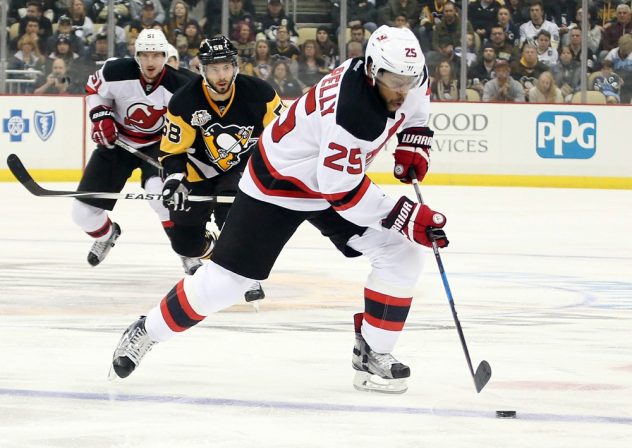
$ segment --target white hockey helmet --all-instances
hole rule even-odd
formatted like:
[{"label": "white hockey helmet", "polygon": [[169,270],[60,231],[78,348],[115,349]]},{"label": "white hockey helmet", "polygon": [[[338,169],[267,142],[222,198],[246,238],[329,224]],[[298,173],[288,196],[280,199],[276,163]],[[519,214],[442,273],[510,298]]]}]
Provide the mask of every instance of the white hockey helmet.
[{"label": "white hockey helmet", "polygon": [[161,52],[165,53],[165,57],[168,53],[169,44],[163,32],[157,29],[143,29],[139,34],[135,42],[135,53],[144,52]]},{"label": "white hockey helmet", "polygon": [[180,61],[180,57],[178,52],[176,48],[172,45],[168,43],[167,57],[166,55],[167,62],[173,57],[176,61],[177,65],[179,66]]},{"label": "white hockey helmet", "polygon": [[168,48],[169,44],[164,34],[161,30],[153,29],[143,29],[139,34],[135,42],[135,59],[142,73],[143,68],[140,62],[139,53],[144,52],[162,52],[165,57],[162,69],[168,58]]},{"label": "white hockey helmet", "polygon": [[140,51],[155,51],[164,53],[166,57],[169,46],[169,42],[162,31],[154,29],[146,29],[141,31],[136,40],[134,47],[137,53]]},{"label": "white hockey helmet", "polygon": [[379,81],[380,75],[385,71],[397,75],[406,83],[408,88],[420,87],[428,78],[424,55],[417,39],[411,30],[407,28],[397,28],[383,25],[373,32],[368,41],[365,53],[365,71],[368,75],[368,67],[370,62],[373,82]]}]

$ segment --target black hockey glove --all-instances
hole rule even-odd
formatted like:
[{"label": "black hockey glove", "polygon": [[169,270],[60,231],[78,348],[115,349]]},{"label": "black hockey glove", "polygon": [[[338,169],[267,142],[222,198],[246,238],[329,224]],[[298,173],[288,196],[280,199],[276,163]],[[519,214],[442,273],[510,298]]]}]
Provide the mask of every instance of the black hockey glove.
[{"label": "black hockey glove", "polygon": [[175,211],[185,211],[187,208],[187,198],[190,190],[184,184],[185,177],[184,173],[176,173],[168,176],[165,180],[162,191],[163,201],[164,206]]}]

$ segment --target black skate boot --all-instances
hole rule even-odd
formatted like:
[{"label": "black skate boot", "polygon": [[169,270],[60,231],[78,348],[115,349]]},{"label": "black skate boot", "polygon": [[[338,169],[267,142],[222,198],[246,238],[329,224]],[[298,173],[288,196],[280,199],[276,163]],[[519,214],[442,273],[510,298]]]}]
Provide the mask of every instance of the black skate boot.
[{"label": "black skate boot", "polygon": [[407,389],[406,378],[410,377],[410,368],[400,362],[389,353],[378,353],[372,350],[360,333],[360,327],[362,320],[362,315],[360,314],[355,316],[356,325],[355,342],[352,359],[352,367],[357,371],[354,380],[354,386],[357,390],[387,393],[404,393]]},{"label": "black skate boot", "polygon": [[112,364],[109,375],[110,380],[117,377],[124,378],[129,376],[140,363],[142,359],[151,349],[156,342],[152,341],[147,334],[145,327],[145,316],[140,316],[140,318],[131,324],[123,334],[114,352]]},{"label": "black skate boot", "polygon": [[251,302],[261,300],[265,298],[265,294],[259,281],[254,281],[247,291],[243,294],[246,302]]},{"label": "black skate boot", "polygon": [[218,238],[217,234],[213,232],[207,230],[205,233],[205,249],[203,253],[200,257],[194,257],[180,256],[184,270],[186,275],[193,275],[203,264],[201,259],[210,259],[213,250]]},{"label": "black skate boot", "polygon": [[117,223],[113,222],[112,225],[112,232],[108,240],[104,241],[95,241],[93,244],[87,257],[87,260],[90,265],[94,267],[101,263],[106,257],[109,252],[114,245],[121,234],[121,228]]}]

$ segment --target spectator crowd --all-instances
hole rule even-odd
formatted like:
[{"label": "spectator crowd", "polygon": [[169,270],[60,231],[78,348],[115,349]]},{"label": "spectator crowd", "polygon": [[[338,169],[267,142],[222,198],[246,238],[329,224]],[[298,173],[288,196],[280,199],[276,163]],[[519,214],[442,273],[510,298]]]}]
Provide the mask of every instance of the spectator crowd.
[{"label": "spectator crowd", "polygon": [[[602,92],[608,103],[630,103],[632,99],[632,14],[629,0],[590,0],[587,14],[587,59],[581,60],[583,11],[579,0],[469,0],[466,26],[467,48],[461,48],[462,19],[459,5],[449,0],[310,0],[314,2],[329,2],[331,21],[311,29],[309,38],[305,38],[306,28],[298,29],[282,0],[267,0],[257,11],[252,0],[229,0],[229,37],[239,51],[240,72],[267,80],[283,98],[297,97],[340,63],[338,43],[340,1],[347,1],[348,57],[363,56],[369,34],[382,24],[410,28],[420,41],[431,76],[432,100],[453,101],[459,98],[461,64],[466,64],[467,88],[483,101],[568,103],[581,86],[582,63],[588,72],[588,89]],[[16,70],[8,78],[25,80],[21,85],[21,93],[82,94],[87,78],[104,63],[108,56],[107,0],[12,0],[9,11],[9,70]],[[198,70],[197,53],[201,40],[220,33],[222,0],[116,0],[113,4],[115,57],[133,57],[135,38],[143,28],[162,29],[173,48],[169,56],[171,64],[180,69]]]}]

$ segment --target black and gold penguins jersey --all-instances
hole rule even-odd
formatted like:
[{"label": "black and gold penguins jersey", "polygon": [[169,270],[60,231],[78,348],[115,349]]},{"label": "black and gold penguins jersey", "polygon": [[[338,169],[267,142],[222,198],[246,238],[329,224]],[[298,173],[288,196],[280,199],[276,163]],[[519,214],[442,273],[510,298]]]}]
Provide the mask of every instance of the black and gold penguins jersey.
[{"label": "black and gold penguins jersey", "polygon": [[176,92],[169,102],[165,125],[161,142],[161,162],[167,175],[180,172],[186,173],[188,182],[196,182],[212,178],[237,167],[242,171],[265,126],[281,113],[283,106],[280,98],[271,86],[264,81],[257,78],[239,74],[232,85],[232,93],[228,100],[217,102],[212,99],[201,76]]}]

